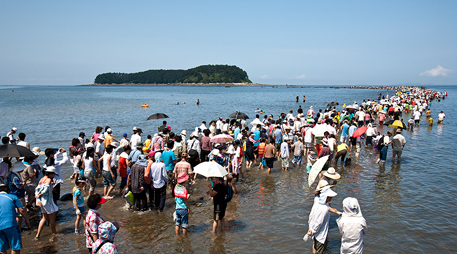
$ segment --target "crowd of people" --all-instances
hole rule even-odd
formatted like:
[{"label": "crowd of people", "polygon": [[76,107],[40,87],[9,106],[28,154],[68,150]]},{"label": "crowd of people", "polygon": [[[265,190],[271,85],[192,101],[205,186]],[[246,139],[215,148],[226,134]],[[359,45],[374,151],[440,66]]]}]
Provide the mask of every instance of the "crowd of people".
[{"label": "crowd of people", "polygon": [[[412,87],[399,87],[393,96],[378,94],[377,100],[365,100],[360,104],[346,105],[339,111],[331,107],[315,112],[312,106],[305,113],[300,105],[295,116],[293,110],[278,116],[266,115],[262,119],[259,114],[250,124],[244,119],[220,119],[208,122],[204,121],[187,137],[187,131],[183,130],[177,135],[165,120],[156,133],[143,139],[141,128],[133,127],[131,136],[125,132],[119,140],[114,137],[112,128],[98,126],[90,137],[83,132],[73,139],[68,150],[47,148],[43,153],[38,146],[32,149],[35,155],[17,158],[3,157],[0,166],[0,203],[4,222],[0,228],[1,252],[11,248],[13,253],[19,253],[22,247],[20,233],[21,227],[29,227],[28,213],[39,210],[42,215],[35,238],[38,241],[47,222],[54,236],[56,232],[57,201],[61,199],[60,188],[66,178],[62,175],[61,167],[69,162],[73,168],[70,178],[74,184],[72,200],[75,211],[75,234],[79,234],[80,225],[83,220],[87,248],[92,253],[118,253],[112,239],[121,226],[115,222],[105,222],[98,211],[102,204],[119,196],[126,198],[129,208],[139,211],[151,210],[160,213],[164,211],[168,188],[175,201],[175,230],[178,235],[182,229],[184,236],[188,233],[190,206],[188,200],[192,193],[192,185],[197,181],[208,181],[208,193],[214,205],[214,219],[212,232],[224,231],[227,204],[237,192],[236,183],[245,178],[243,169],[248,171],[255,166],[271,174],[277,160],[283,172],[306,164],[306,174],[309,174],[318,158],[327,158],[320,174],[314,194],[314,204],[309,217],[309,229],[306,235],[313,238],[313,253],[324,253],[328,241],[329,211],[342,215],[337,221],[342,237],[341,253],[363,253],[363,237],[366,227],[357,198],[347,197],[343,202],[343,214],[329,205],[331,198],[337,194],[332,189],[340,176],[332,166],[340,160],[342,164],[350,164],[352,159],[357,160],[362,147],[379,151],[379,158],[375,163],[386,164],[388,146],[392,147],[392,161],[400,161],[407,140],[401,133],[418,125],[425,111],[428,123],[433,124],[430,107],[432,103],[446,98],[447,94],[424,88]],[[225,168],[229,174],[224,177],[197,178],[193,168],[206,161],[214,162]],[[2,140],[3,144],[16,144],[30,149],[30,144],[25,141],[26,135],[20,132],[16,140],[17,128],[12,128]],[[212,138],[223,134],[232,136],[228,142],[211,142]],[[404,114],[412,114],[413,126],[403,123]],[[97,188],[97,178],[103,178],[103,191]],[[438,117],[438,124],[443,124],[445,116],[442,110]],[[382,136],[384,125],[395,127]],[[41,154],[47,156],[43,164],[39,164]]]}]

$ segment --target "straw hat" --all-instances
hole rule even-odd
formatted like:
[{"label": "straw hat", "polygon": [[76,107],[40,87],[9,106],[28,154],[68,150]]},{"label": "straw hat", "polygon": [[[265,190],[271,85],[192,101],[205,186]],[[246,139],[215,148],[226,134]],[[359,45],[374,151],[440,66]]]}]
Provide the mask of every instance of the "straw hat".
[{"label": "straw hat", "polygon": [[338,179],[341,177],[336,171],[333,167],[331,167],[324,173],[323,174],[323,175],[329,178],[337,180]]},{"label": "straw hat", "polygon": [[181,134],[179,135],[186,136],[187,135],[187,131],[186,130],[182,130]]},{"label": "straw hat", "polygon": [[321,190],[325,188],[323,187],[332,187],[335,185],[329,185],[329,184],[326,180],[322,179],[321,179],[318,184],[317,189],[318,191],[322,191]]}]

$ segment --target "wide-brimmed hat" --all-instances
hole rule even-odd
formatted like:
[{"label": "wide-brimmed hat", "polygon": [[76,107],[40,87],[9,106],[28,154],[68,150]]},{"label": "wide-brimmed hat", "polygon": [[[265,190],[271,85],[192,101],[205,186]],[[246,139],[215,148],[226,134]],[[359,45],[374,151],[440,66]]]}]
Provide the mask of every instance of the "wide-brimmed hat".
[{"label": "wide-brimmed hat", "polygon": [[187,135],[187,131],[186,130],[182,130],[182,131],[180,135],[186,136]]},{"label": "wide-brimmed hat", "polygon": [[219,149],[213,149],[211,152],[211,154],[216,156],[219,155],[220,152]]},{"label": "wide-brimmed hat", "polygon": [[138,141],[135,146],[136,148],[141,149],[142,149],[143,145],[144,144],[140,141]]},{"label": "wide-brimmed hat", "polygon": [[178,176],[177,183],[181,183],[186,182],[189,178],[189,177],[186,173],[182,172],[184,173],[180,173]]},{"label": "wide-brimmed hat", "polygon": [[235,154],[236,151],[235,150],[234,146],[233,145],[229,146],[229,147],[227,151],[227,154]]},{"label": "wide-brimmed hat", "polygon": [[340,174],[337,173],[335,169],[336,168],[331,167],[324,173],[323,174],[323,175],[329,178],[337,180],[338,179],[341,177]]},{"label": "wide-brimmed hat", "polygon": [[402,133],[402,130],[400,128],[396,130],[396,133]]},{"label": "wide-brimmed hat", "polygon": [[103,135],[99,135],[98,139],[101,140],[105,140],[104,136]]},{"label": "wide-brimmed hat", "polygon": [[319,191],[323,190],[326,187],[332,187],[335,185],[330,185],[327,180],[321,179],[323,180],[320,180],[318,184],[317,189]]},{"label": "wide-brimmed hat", "polygon": [[131,130],[136,131],[139,129],[137,127],[132,127],[134,128]]},{"label": "wide-brimmed hat", "polygon": [[44,171],[48,173],[54,173],[55,175],[56,171],[56,168],[53,166],[47,166],[45,170]]},{"label": "wide-brimmed hat", "polygon": [[31,150],[37,155],[40,154],[41,150],[39,147],[35,147]]},{"label": "wide-brimmed hat", "polygon": [[26,167],[22,161],[17,161],[19,162],[15,162],[13,165],[13,170],[11,171],[15,172],[19,172],[23,171]]}]

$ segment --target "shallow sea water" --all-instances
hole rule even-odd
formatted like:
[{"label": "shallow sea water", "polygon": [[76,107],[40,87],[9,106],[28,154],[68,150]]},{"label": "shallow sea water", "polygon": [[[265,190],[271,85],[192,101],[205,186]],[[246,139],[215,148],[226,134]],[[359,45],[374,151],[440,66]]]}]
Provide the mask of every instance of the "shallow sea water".
[{"label": "shallow sea water", "polygon": [[[168,123],[176,133],[186,128],[188,134],[204,120],[208,122],[220,116],[225,117],[237,110],[247,113],[253,119],[255,115],[254,110],[260,108],[276,117],[279,113],[297,109],[301,104],[305,112],[312,104],[315,109],[324,108],[328,102],[336,101],[342,104],[376,97],[376,90],[312,88],[208,87],[15,87],[14,92],[0,87],[1,106],[0,129],[3,137],[13,125],[27,134],[26,140],[34,147],[69,147],[71,139],[81,131],[91,136],[96,126],[110,125],[118,139],[124,131],[131,134],[131,127],[136,126],[143,129],[145,135],[154,133],[162,120],[145,121],[149,115],[159,112],[169,115]],[[432,128],[427,127],[424,116],[420,127],[403,133],[407,141],[401,164],[388,161],[384,167],[375,164],[377,154],[370,148],[362,148],[359,159],[348,166],[336,166],[337,171],[343,176],[334,188],[338,195],[332,200],[332,206],[342,211],[342,199],[352,196],[358,199],[369,228],[364,240],[366,253],[453,253],[456,249],[457,224],[453,221],[457,215],[455,174],[456,164],[452,146],[456,143],[457,120],[452,116],[457,104],[455,97],[457,89],[452,86],[436,87],[431,89],[449,91],[449,98],[440,102],[433,102],[432,107],[435,123]],[[286,172],[281,171],[280,165],[276,163],[271,175],[267,175],[265,171],[254,168],[245,171],[246,178],[236,186],[240,193],[229,203],[226,215],[228,231],[213,236],[211,232],[213,206],[206,193],[208,189],[205,179],[198,179],[191,200],[190,232],[188,237],[175,236],[172,215],[174,211],[174,200],[169,196],[164,213],[127,211],[123,198],[118,197],[104,204],[100,211],[105,220],[119,221],[122,229],[117,233],[115,243],[121,253],[311,253],[311,242],[303,242],[302,238],[308,227],[307,223],[313,200],[312,191],[306,187],[305,167],[293,168]],[[70,202],[61,202],[57,225],[58,235],[52,242],[50,229],[46,227],[39,241],[32,241],[36,232],[38,217],[33,215],[33,230],[23,232],[24,253],[86,253],[84,235],[74,235],[74,211]],[[337,216],[332,214],[329,233],[329,253],[339,253],[340,235],[335,221]],[[447,115],[444,125],[436,125],[437,114],[443,109]],[[70,180],[65,181],[61,194],[70,192],[73,186]],[[63,172],[66,179],[71,175],[72,168],[65,164]],[[103,187],[100,181],[96,191],[101,192]],[[141,108],[142,103],[148,103],[150,108]],[[303,94],[307,97],[306,103],[301,103]],[[300,104],[294,101],[298,94],[300,98]],[[194,104],[197,98],[201,103],[199,107]],[[179,101],[181,105],[173,105]]]}]

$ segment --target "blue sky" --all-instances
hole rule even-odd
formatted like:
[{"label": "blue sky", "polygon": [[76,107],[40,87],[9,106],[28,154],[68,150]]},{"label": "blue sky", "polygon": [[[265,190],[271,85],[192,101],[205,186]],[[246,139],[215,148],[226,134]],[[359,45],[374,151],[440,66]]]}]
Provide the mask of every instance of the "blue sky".
[{"label": "blue sky", "polygon": [[186,69],[205,64],[223,64],[236,65],[245,70],[253,82],[268,84],[326,85],[354,85],[358,84],[385,85],[404,83],[441,84],[457,84],[457,1],[235,1],[12,1],[0,0],[0,85],[73,85],[93,83],[97,74],[108,72],[136,72],[151,69]]}]

